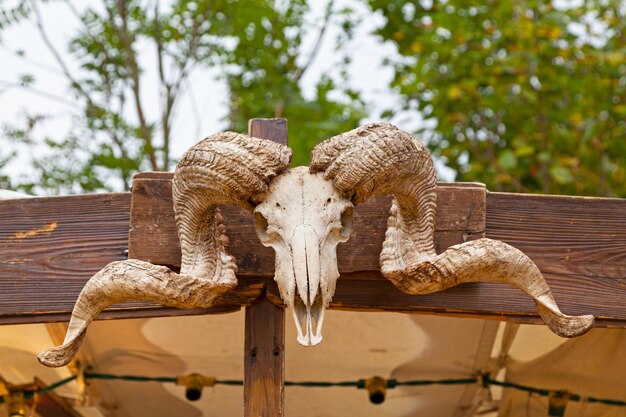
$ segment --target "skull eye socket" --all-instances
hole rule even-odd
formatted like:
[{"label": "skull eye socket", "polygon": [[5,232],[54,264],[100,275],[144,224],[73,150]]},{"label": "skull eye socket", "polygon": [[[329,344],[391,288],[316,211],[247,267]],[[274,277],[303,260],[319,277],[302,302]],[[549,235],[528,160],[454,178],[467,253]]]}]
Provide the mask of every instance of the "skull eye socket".
[{"label": "skull eye socket", "polygon": [[262,241],[265,241],[269,239],[268,229],[269,225],[267,219],[259,212],[255,212],[255,227],[257,234]]},{"label": "skull eye socket", "polygon": [[351,233],[353,222],[353,206],[347,206],[343,211],[341,215],[341,230],[340,232],[343,237],[348,238]]}]

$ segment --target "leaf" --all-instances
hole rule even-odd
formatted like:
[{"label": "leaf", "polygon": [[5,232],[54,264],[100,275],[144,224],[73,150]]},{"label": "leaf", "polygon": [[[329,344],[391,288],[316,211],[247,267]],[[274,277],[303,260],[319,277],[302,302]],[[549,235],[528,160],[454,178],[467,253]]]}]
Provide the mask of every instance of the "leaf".
[{"label": "leaf", "polygon": [[516,156],[520,157],[524,157],[532,155],[535,153],[535,148],[532,146],[521,146],[523,147],[516,148],[515,153]]},{"label": "leaf", "polygon": [[387,109],[382,112],[381,111],[380,118],[382,119],[387,120],[393,117],[395,112],[391,109]]},{"label": "leaf", "polygon": [[35,81],[34,76],[33,76],[30,74],[22,74],[21,76],[20,74],[19,82],[20,86],[24,87],[28,87],[32,85],[34,82]]},{"label": "leaf", "polygon": [[552,157],[550,153],[548,152],[543,151],[538,154],[537,158],[540,162],[547,163],[551,161]]},{"label": "leaf", "polygon": [[568,184],[573,182],[574,178],[571,172],[568,168],[559,166],[555,166],[550,169],[550,173],[552,177],[557,183],[562,184]]},{"label": "leaf", "polygon": [[452,85],[448,90],[448,98],[452,99],[450,100],[455,100],[460,97],[461,93],[462,95],[462,90],[460,86],[456,85]]},{"label": "leaf", "polygon": [[512,169],[516,167],[518,163],[517,157],[513,151],[509,149],[504,149],[500,154],[498,158],[498,162],[500,166],[506,170]]},{"label": "leaf", "polygon": [[618,104],[620,105],[616,105],[613,107],[613,111],[617,113],[622,115],[626,115],[626,104]]},{"label": "leaf", "polygon": [[575,112],[570,114],[568,118],[572,124],[573,125],[577,128],[583,127],[582,126],[584,120],[581,114],[577,112]]},{"label": "leaf", "polygon": [[422,43],[419,42],[419,41],[415,41],[411,43],[410,49],[412,53],[416,54],[422,51],[423,47]]}]

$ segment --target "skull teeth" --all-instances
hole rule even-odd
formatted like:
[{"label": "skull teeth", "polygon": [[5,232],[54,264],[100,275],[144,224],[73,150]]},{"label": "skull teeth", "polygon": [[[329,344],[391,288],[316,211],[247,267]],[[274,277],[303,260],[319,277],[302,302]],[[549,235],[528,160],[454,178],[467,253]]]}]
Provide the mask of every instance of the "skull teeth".
[{"label": "skull teeth", "polygon": [[306,304],[301,300],[297,298],[293,310],[293,315],[298,335],[297,336],[297,341],[304,346],[314,346],[320,343],[323,338],[321,334],[325,309],[321,297],[316,297],[312,306],[308,303]]},{"label": "skull teeth", "polygon": [[[301,302],[297,300],[294,307],[293,312],[294,319],[298,333],[297,340],[301,345],[305,346],[309,346],[310,341],[307,323],[307,307]],[[307,329],[306,336],[303,332],[303,325]]]}]

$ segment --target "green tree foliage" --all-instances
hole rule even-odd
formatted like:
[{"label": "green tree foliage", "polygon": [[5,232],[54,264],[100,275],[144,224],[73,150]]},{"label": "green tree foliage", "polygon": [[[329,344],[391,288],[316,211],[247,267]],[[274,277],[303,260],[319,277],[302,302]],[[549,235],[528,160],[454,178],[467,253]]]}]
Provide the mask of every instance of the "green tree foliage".
[{"label": "green tree foliage", "polygon": [[[9,7],[0,0],[0,31],[27,18],[33,22],[64,75],[71,95],[63,98],[77,109],[71,134],[61,138],[57,132],[40,133],[48,115],[27,114],[23,122],[4,127],[0,139],[24,143],[46,143],[50,152],[33,162],[38,178],[28,181],[8,177],[5,169],[1,184],[54,192],[94,191],[110,188],[110,177],[118,178],[128,188],[131,175],[138,170],[167,170],[173,167],[172,149],[176,107],[190,88],[190,74],[215,67],[227,83],[228,126],[235,131],[246,132],[248,119],[255,117],[288,117],[291,147],[295,150],[294,165],[307,164],[310,149],[317,141],[357,126],[368,110],[359,93],[350,88],[349,66],[351,53],[347,48],[358,14],[349,8],[341,9],[330,0],[324,16],[314,21],[310,16],[310,0],[175,0],[171,2],[132,0],[103,0],[77,11],[70,0],[55,0],[68,6],[81,26],[67,45],[54,45],[48,36],[49,26],[40,10],[41,0],[19,0]],[[399,95],[402,105],[383,114],[390,117],[397,112],[419,112],[428,120],[416,133],[428,141],[432,151],[457,173],[457,181],[483,181],[493,190],[612,196],[626,196],[626,38],[621,0],[586,1],[582,6],[565,8],[529,0],[475,4],[462,0],[385,1],[367,0],[371,10],[385,19],[376,32],[382,41],[395,43],[399,54],[385,63],[396,72],[389,88]],[[313,95],[302,90],[303,77],[318,57],[319,45],[329,27],[342,27],[333,58],[336,71],[318,76]],[[11,86],[40,94],[32,77],[25,74]],[[149,114],[144,91],[157,88],[158,114]],[[11,148],[0,147],[0,170],[15,156]],[[145,50],[155,54],[155,68],[146,67]],[[71,71],[67,53],[82,66],[80,71]],[[306,35],[318,40],[311,47],[302,43]],[[150,71],[157,76],[157,85],[148,81]],[[358,0],[349,0],[341,5],[355,5]]]},{"label": "green tree foliage", "polygon": [[510,2],[504,1],[470,2],[463,0],[438,1],[368,0],[372,9],[383,14],[387,22],[378,31],[379,35],[397,46],[401,59],[391,63],[396,70],[392,85],[402,97],[404,108],[420,111],[434,122],[434,129],[425,128],[420,133],[429,139],[430,148],[458,173],[457,180],[486,182],[491,190],[500,190],[626,197],[626,23],[622,1],[587,1],[581,7],[557,8],[551,3],[531,0]]},{"label": "green tree foliage", "polygon": [[[15,156],[15,152],[14,154],[13,152],[5,156],[1,155],[0,156],[0,172],[2,172],[2,168],[6,166],[8,162],[10,162]],[[0,174],[0,189],[6,189],[10,188],[10,178],[6,175]]]},{"label": "green tree foliage", "polygon": [[[138,1],[106,0],[79,11],[69,1],[65,3],[80,23],[80,28],[67,45],[54,45],[49,37],[47,25],[37,0],[23,2],[19,7],[25,17],[32,20],[38,29],[42,41],[53,55],[66,80],[78,110],[71,134],[64,138],[54,134],[43,139],[50,150],[44,157],[35,160],[33,168],[39,174],[35,181],[20,184],[27,189],[37,186],[52,192],[93,191],[107,188],[104,180],[112,175],[118,177],[128,188],[131,174],[139,170],[168,170],[171,166],[171,126],[176,103],[193,67],[211,64],[222,50],[215,37],[231,27],[215,17],[222,10],[215,10],[214,2],[199,3],[180,1],[164,12],[160,11],[156,1],[152,9]],[[146,87],[144,75],[147,69],[141,67],[140,51],[148,48],[157,51],[159,115],[151,121],[147,115],[145,99],[141,94]],[[30,144],[38,142],[33,132],[39,123],[30,123],[33,118],[29,116],[26,126],[4,130],[7,137],[20,140],[28,136]],[[67,63],[66,50],[81,64],[80,74],[73,74]]]},{"label": "green tree foliage", "polygon": [[[303,51],[302,40],[308,31],[319,32],[318,45],[329,25],[348,21],[349,16],[334,12],[331,1],[322,25],[315,26],[305,20],[308,7],[306,1],[234,0],[176,0],[165,8],[159,1],[121,0],[103,0],[78,11],[69,0],[63,1],[80,23],[80,28],[67,45],[53,45],[48,34],[47,23],[37,0],[23,0],[13,9],[6,8],[0,16],[0,30],[23,19],[31,19],[38,29],[41,39],[55,58],[65,77],[72,95],[71,99],[78,109],[72,133],[66,137],[55,136],[36,138],[35,129],[45,119],[29,115],[23,125],[5,127],[3,140],[34,143],[44,141],[51,152],[33,162],[39,178],[19,184],[22,189],[38,188],[52,192],[94,191],[110,188],[107,178],[117,177],[129,188],[131,175],[138,170],[170,170],[175,163],[172,159],[172,127],[176,115],[175,108],[187,88],[190,75],[195,70],[216,67],[225,75],[230,92],[230,112],[227,120],[233,130],[247,132],[247,119],[255,117],[289,117],[290,142],[296,153],[293,163],[306,164],[311,146],[334,133],[355,127],[364,115],[364,104],[356,93],[339,85],[345,85],[326,75],[318,80],[315,98],[305,99],[299,82],[318,51]],[[156,52],[159,106],[158,116],[149,118],[144,90],[154,87],[147,82],[145,74],[150,72],[141,56],[147,50]],[[82,65],[79,73],[73,73],[66,61],[65,50]],[[19,85],[25,89],[33,88],[31,78]]]},{"label": "green tree foliage", "polygon": [[[228,71],[227,78],[231,93],[230,121],[235,131],[245,131],[249,119],[256,117],[286,117],[289,123],[289,142],[294,152],[293,165],[308,165],[310,151],[318,142],[336,134],[354,128],[365,115],[365,106],[358,93],[345,87],[348,83],[346,73],[342,72],[341,83],[336,83],[329,75],[323,75],[317,80],[315,98],[307,100],[303,95],[300,83],[302,77],[311,64],[326,30],[331,23],[331,18],[339,19],[343,26],[349,30],[351,22],[350,9],[334,15],[333,2],[329,2],[324,19],[320,24],[316,45],[300,65],[297,60],[303,54],[302,41],[304,33],[301,28],[305,26],[305,16],[308,10],[307,0],[296,0],[279,7],[267,5],[242,10],[244,17],[238,44],[227,56],[227,62],[233,70]],[[343,67],[350,61],[346,58],[339,60],[338,66]],[[336,99],[337,94],[343,98]],[[344,36],[349,37],[347,30]]]}]

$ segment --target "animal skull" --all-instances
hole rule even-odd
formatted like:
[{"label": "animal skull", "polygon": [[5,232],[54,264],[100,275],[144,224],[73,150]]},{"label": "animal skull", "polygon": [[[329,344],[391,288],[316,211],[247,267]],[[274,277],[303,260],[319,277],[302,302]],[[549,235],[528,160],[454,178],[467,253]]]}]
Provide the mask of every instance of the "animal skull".
[{"label": "animal skull", "polygon": [[425,294],[443,290],[465,282],[485,281],[510,284],[526,292],[535,302],[539,313],[551,330],[565,338],[584,334],[594,323],[593,316],[567,316],[560,311],[540,270],[525,254],[506,243],[489,239],[479,239],[452,246],[438,255],[434,246],[436,202],[436,178],[433,161],[425,147],[414,137],[389,124],[373,123],[323,141],[313,149],[311,167],[288,169],[292,152],[286,147],[269,141],[229,132],[214,135],[200,142],[185,153],[177,165],[172,184],[174,208],[182,253],[180,274],[165,267],[134,259],[110,263],[88,281],[77,300],[63,345],[41,353],[38,360],[48,366],[64,366],[77,352],[89,323],[107,306],[126,301],[150,301],[179,308],[210,307],[223,294],[237,286],[235,259],[226,252],[228,242],[218,205],[235,204],[254,212],[257,233],[263,244],[274,248],[276,255],[275,277],[283,300],[293,311],[300,344],[315,345],[322,341],[321,330],[325,311],[334,293],[338,272],[336,246],[350,237],[354,206],[376,195],[394,195],[380,258],[381,274],[402,291],[409,294]]},{"label": "animal skull", "polygon": [[275,278],[282,298],[292,311],[298,333],[297,340],[305,346],[318,344],[322,339],[321,332],[325,310],[334,294],[336,281],[339,277],[336,254],[337,245],[348,240],[351,232],[353,215],[353,204],[337,192],[331,181],[324,178],[322,173],[310,173],[307,167],[299,167],[290,170],[277,177],[270,183],[269,190],[262,201],[254,210],[257,235],[264,246],[272,247],[276,253]]}]

